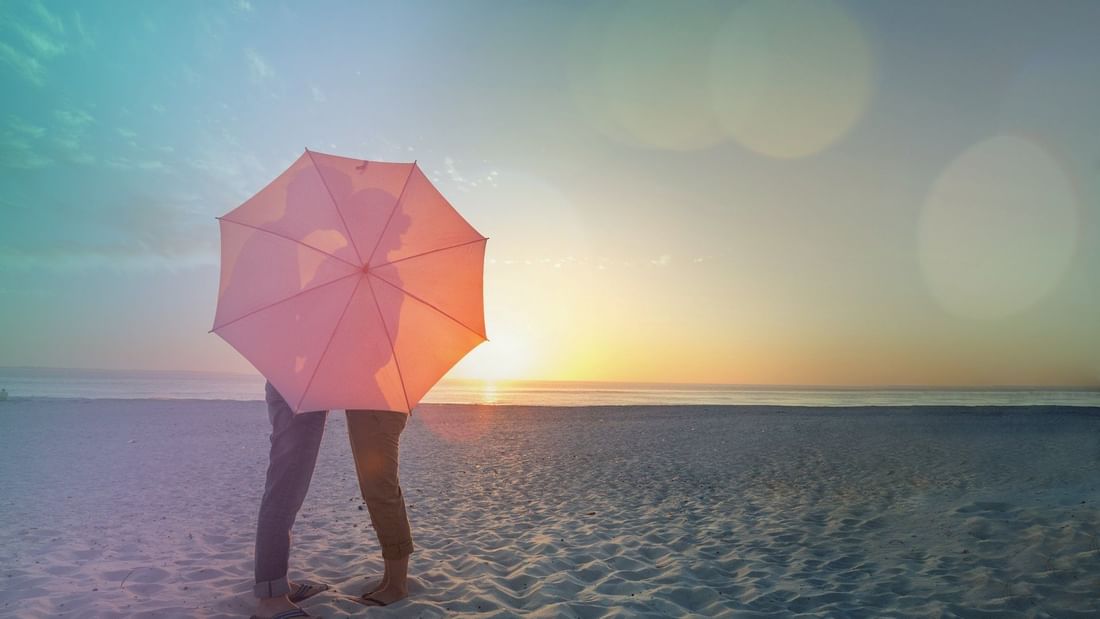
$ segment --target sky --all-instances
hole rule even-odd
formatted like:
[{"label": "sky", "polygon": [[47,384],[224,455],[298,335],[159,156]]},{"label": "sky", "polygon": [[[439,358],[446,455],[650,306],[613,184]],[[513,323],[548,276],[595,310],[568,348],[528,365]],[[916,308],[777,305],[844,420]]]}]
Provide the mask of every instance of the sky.
[{"label": "sky", "polygon": [[1100,385],[1100,47],[1100,2],[945,1],[499,2],[238,2],[3,2],[0,14],[0,366],[253,371],[211,328],[218,289],[218,216],[241,204],[308,149],[359,158],[417,162],[451,203],[489,240],[484,269],[488,340],[455,367],[451,377],[794,385]]}]

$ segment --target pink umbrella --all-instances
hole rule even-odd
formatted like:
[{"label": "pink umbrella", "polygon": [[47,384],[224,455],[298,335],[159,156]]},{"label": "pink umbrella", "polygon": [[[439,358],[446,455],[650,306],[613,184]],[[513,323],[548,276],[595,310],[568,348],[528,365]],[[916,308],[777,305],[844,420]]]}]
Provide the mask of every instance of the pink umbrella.
[{"label": "pink umbrella", "polygon": [[483,265],[486,240],[455,210],[414,163],[363,161],[306,150],[289,168],[249,200],[220,218],[222,255],[220,288],[213,331],[227,341],[270,381],[296,412],[332,409],[367,409],[409,412],[455,363],[486,338],[483,307]]}]

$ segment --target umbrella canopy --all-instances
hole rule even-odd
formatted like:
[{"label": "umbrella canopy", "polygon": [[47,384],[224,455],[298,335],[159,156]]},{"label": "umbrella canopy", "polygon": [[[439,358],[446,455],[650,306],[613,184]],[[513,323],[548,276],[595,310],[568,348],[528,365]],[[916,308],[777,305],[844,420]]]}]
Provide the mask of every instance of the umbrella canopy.
[{"label": "umbrella canopy", "polygon": [[263,373],[296,412],[335,409],[366,409],[408,412],[455,363],[486,338],[483,307],[483,268],[486,240],[455,210],[414,163],[374,162],[308,151],[251,199],[219,218],[221,233],[221,281],[213,330]]}]

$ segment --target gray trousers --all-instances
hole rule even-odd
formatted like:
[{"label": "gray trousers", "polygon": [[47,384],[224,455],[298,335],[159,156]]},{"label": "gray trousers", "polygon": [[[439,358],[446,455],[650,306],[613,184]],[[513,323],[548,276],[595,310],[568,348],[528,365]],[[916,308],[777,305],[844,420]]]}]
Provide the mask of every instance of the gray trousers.
[{"label": "gray trousers", "polygon": [[266,384],[266,396],[269,418],[272,426],[270,460],[267,472],[265,489],[259,511],[255,551],[255,577],[254,596],[259,597],[274,597],[288,594],[291,590],[287,578],[291,529],[308,491],[314,470],[328,411],[307,412],[296,415],[271,384]]}]

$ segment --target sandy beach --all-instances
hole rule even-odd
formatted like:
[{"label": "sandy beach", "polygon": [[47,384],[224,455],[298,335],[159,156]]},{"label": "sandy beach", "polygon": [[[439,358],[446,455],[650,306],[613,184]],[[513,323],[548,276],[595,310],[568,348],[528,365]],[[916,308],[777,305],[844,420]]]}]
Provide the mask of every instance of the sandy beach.
[{"label": "sandy beach", "polygon": [[[402,476],[416,542],[411,598],[391,607],[366,609],[332,592],[304,604],[316,616],[750,617],[1096,617],[1100,609],[1100,410],[1080,408],[903,408],[633,407],[565,408],[424,405],[416,411],[403,439]],[[268,425],[263,403],[183,400],[11,400],[0,404],[0,615],[24,617],[241,617],[250,613],[254,522],[265,471]],[[313,484],[296,528],[290,576],[323,580],[344,594],[358,595],[381,573],[380,555],[357,489],[342,413],[331,415]]]}]

